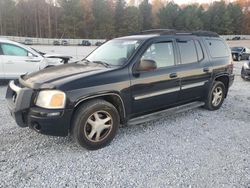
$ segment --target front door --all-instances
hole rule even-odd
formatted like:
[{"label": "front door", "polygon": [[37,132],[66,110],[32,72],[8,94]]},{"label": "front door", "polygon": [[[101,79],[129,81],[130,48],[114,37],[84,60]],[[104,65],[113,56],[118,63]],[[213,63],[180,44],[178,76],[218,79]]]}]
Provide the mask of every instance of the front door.
[{"label": "front door", "polygon": [[28,73],[30,73],[39,70],[39,65],[41,61],[41,58],[35,56],[29,52],[25,49],[15,45],[11,44],[2,43],[1,46],[3,54],[2,57],[3,64],[3,68],[5,73],[5,77],[8,78],[16,78],[23,74]]},{"label": "front door", "polygon": [[180,91],[180,82],[176,68],[175,64],[176,54],[175,44],[173,40],[160,40],[151,42],[145,50],[141,54],[136,62],[141,62],[141,60],[153,60],[157,65],[156,69],[152,70],[148,70],[137,72],[136,67],[136,63],[133,70],[137,74],[132,74],[131,77],[132,111],[132,115],[138,115],[170,106],[176,103],[178,98],[178,95]]}]

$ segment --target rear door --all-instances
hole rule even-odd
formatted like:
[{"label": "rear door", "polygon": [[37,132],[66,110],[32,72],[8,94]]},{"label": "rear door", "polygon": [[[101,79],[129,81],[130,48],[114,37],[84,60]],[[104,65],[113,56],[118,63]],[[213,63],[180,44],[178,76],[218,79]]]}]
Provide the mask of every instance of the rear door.
[{"label": "rear door", "polygon": [[182,68],[179,74],[181,81],[181,89],[180,96],[179,100],[183,102],[187,102],[195,100],[202,98],[206,95],[206,89],[208,85],[208,82],[211,77],[212,72],[210,67],[211,67],[209,59],[205,52],[205,46],[199,38],[193,37],[195,38],[187,37],[184,37],[177,39],[177,45],[179,50],[180,64]]},{"label": "rear door", "polygon": [[5,73],[5,77],[8,78],[16,78],[23,74],[33,72],[39,70],[39,66],[42,59],[43,58],[33,55],[32,53],[25,49],[16,45],[7,43],[2,43],[1,46],[3,54],[2,58],[3,64],[3,68]]},{"label": "rear door", "polygon": [[137,73],[133,74],[136,70],[132,69],[131,74],[131,83],[132,105],[132,114],[137,115],[160,109],[175,104],[177,101],[180,90],[180,81],[177,75],[176,64],[176,50],[174,41],[171,39],[159,39],[148,44],[138,57],[136,61],[135,65],[143,59],[151,60],[155,61],[157,66],[156,70],[151,70]]}]

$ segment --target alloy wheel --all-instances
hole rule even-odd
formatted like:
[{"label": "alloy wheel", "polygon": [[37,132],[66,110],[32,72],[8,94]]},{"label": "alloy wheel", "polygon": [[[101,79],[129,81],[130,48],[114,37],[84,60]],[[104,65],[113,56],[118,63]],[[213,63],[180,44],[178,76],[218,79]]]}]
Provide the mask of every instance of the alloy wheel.
[{"label": "alloy wheel", "polygon": [[215,107],[219,105],[221,102],[223,98],[223,89],[220,87],[216,87],[213,92],[212,103],[214,107],[215,105]]},{"label": "alloy wheel", "polygon": [[108,136],[111,131],[113,124],[113,120],[111,115],[106,111],[98,111],[89,116],[89,117],[84,127],[84,133],[87,139],[92,142],[99,142],[103,140]]}]

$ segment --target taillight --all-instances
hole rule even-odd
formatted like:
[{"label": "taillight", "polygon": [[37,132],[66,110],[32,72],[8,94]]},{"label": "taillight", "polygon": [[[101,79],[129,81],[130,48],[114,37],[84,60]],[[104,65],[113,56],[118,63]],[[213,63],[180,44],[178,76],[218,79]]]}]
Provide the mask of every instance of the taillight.
[{"label": "taillight", "polygon": [[232,63],[228,65],[229,74],[230,72],[232,75],[234,67],[233,62],[230,62]]}]

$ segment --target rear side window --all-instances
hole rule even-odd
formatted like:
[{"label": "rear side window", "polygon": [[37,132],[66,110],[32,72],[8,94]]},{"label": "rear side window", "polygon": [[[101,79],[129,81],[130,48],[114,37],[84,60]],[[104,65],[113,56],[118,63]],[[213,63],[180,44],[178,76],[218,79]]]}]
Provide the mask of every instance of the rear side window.
[{"label": "rear side window", "polygon": [[211,39],[206,39],[206,41],[208,48],[210,52],[210,54],[213,58],[226,57],[230,55],[228,48],[225,43],[221,40]]},{"label": "rear side window", "polygon": [[177,42],[179,47],[181,59],[182,64],[187,64],[197,62],[197,54],[195,44],[193,40],[178,40]]}]

